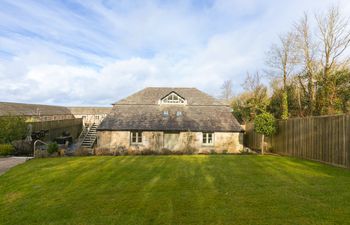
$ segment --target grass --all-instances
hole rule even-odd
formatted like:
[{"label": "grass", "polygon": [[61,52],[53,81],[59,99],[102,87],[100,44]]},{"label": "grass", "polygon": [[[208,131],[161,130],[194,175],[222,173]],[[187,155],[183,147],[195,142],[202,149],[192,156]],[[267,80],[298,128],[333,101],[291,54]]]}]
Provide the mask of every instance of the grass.
[{"label": "grass", "polygon": [[213,156],[148,156],[102,157],[83,157],[36,159],[15,167],[0,177],[0,224],[107,224],[277,224],[350,224],[350,171],[317,163],[284,157],[268,156],[231,156],[215,155]]}]

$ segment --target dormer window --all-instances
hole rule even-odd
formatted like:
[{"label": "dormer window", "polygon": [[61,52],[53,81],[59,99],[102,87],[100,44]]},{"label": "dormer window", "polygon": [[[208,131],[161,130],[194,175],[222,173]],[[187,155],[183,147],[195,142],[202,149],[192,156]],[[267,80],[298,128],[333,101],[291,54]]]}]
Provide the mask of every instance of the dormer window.
[{"label": "dormer window", "polygon": [[160,104],[185,104],[188,102],[185,99],[174,92],[172,92],[160,100]]}]

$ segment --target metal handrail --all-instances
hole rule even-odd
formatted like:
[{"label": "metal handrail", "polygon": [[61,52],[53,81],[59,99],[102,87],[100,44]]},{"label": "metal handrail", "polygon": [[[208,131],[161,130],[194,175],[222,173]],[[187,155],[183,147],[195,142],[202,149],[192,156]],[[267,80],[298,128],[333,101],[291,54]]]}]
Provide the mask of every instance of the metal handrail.
[{"label": "metal handrail", "polygon": [[38,140],[35,141],[34,144],[33,156],[35,159],[36,145],[38,142],[39,142],[47,146],[49,145],[45,142],[38,139]]},{"label": "metal handrail", "polygon": [[91,128],[95,123],[92,123],[88,128],[87,126],[87,131],[82,139],[79,139],[79,140],[77,144],[77,148],[79,148],[82,144],[84,141],[86,137],[89,133]]}]

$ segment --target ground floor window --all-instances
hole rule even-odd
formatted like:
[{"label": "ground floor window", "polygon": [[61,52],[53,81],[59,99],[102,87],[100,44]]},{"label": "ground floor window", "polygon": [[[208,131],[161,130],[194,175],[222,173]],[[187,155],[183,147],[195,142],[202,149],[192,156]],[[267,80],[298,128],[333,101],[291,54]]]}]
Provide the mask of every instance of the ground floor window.
[{"label": "ground floor window", "polygon": [[208,145],[212,145],[214,142],[213,143],[214,139],[214,135],[213,133],[205,132],[207,133],[203,133],[203,139],[202,143]]},{"label": "ground floor window", "polygon": [[131,143],[134,144],[138,144],[142,143],[142,132],[140,131],[134,131],[136,132],[131,132]]}]

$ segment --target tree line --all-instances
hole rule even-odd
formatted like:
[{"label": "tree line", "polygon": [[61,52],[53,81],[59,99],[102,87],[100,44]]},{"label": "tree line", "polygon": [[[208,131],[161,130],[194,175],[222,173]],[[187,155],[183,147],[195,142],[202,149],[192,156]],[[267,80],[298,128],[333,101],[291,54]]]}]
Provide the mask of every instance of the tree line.
[{"label": "tree line", "polygon": [[[262,70],[264,72],[248,73],[243,85],[244,91],[236,96],[232,96],[232,80],[225,81],[222,87],[222,98],[230,104],[236,117],[243,123],[253,120],[255,116],[264,112],[269,112],[279,119],[285,119],[293,117],[300,117],[348,113],[350,109],[350,69],[349,65],[350,59],[349,55],[350,34],[349,19],[341,14],[339,7],[332,6],[324,13],[305,14],[291,26],[290,31],[280,35],[277,42],[272,45],[267,52],[265,66]],[[270,85],[266,86],[261,82],[262,78],[268,78]]]}]

